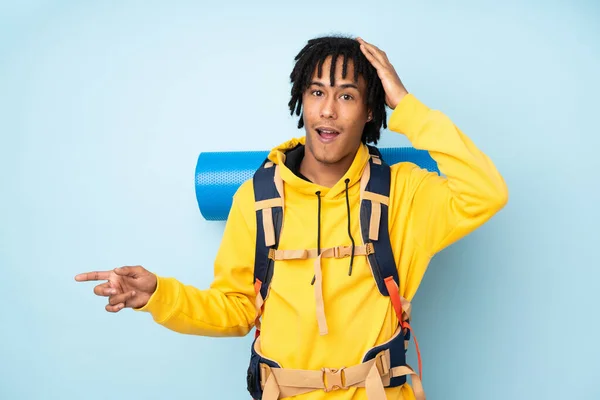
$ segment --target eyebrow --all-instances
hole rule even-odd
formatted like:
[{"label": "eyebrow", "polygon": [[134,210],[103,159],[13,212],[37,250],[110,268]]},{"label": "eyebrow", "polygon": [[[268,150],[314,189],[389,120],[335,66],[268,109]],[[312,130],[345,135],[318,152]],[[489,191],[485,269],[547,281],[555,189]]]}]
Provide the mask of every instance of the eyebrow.
[{"label": "eyebrow", "polygon": [[[347,83],[336,86],[342,89],[351,88],[358,90],[358,86],[355,84],[350,83]],[[313,81],[309,84],[321,87],[326,87],[324,86],[326,85],[321,82],[316,81]]]}]

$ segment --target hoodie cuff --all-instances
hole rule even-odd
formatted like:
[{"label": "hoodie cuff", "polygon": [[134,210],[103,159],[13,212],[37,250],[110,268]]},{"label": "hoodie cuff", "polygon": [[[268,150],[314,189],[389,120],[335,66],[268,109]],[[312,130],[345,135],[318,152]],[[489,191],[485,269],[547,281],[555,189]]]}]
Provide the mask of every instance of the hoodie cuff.
[{"label": "hoodie cuff", "polygon": [[430,110],[427,106],[420,102],[412,93],[409,93],[403,97],[394,110],[391,116],[388,124],[388,128],[393,131],[404,134],[411,140],[414,135],[418,134]]},{"label": "hoodie cuff", "polygon": [[174,311],[179,298],[180,290],[179,282],[175,279],[162,277],[157,276],[157,286],[155,291],[151,296],[146,305],[140,308],[133,308],[134,311],[146,312],[150,313],[155,321],[159,322],[164,321],[170,317]]}]

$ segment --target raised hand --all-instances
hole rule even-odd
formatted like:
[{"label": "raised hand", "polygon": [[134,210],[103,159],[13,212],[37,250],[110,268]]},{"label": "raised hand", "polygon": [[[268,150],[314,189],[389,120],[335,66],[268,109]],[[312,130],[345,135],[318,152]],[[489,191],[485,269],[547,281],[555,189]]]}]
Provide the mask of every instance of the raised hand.
[{"label": "raised hand", "polygon": [[368,43],[359,37],[357,40],[360,44],[360,48],[363,53],[369,62],[373,65],[376,70],[378,75],[382,82],[383,87],[386,94],[385,100],[388,107],[392,109],[395,109],[400,100],[408,93],[391,63],[389,61],[385,52],[373,45]]},{"label": "raised hand", "polygon": [[126,307],[133,308],[139,308],[145,306],[157,287],[157,276],[140,266],[125,266],[113,270],[89,272],[76,275],[75,280],[79,282],[106,280],[107,282],[98,285],[94,287],[94,293],[99,296],[109,297],[108,303],[105,307],[106,311],[111,312],[117,312]]}]

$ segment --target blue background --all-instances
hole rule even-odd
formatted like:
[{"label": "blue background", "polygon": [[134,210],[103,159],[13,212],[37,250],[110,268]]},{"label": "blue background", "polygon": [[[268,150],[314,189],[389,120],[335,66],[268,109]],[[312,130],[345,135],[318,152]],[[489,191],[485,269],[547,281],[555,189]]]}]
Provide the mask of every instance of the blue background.
[{"label": "blue background", "polygon": [[[510,204],[485,226],[434,258],[414,303],[414,325],[423,353],[425,386],[429,399],[600,399],[598,299],[600,273],[597,255],[600,193],[598,181],[600,34],[600,6],[594,1],[360,1],[246,2],[230,0],[207,6],[193,1],[0,1],[0,399],[123,399],[246,398],[245,377],[251,337],[222,339],[187,336],[171,332],[154,323],[149,315],[126,310],[114,315],[104,310],[105,299],[92,294],[93,283],[76,283],[72,277],[80,272],[140,264],[152,271],[204,288],[211,283],[213,259],[225,224],[202,219],[194,193],[194,169],[200,151],[264,150],[301,133],[287,110],[293,58],[309,38],[331,32],[358,35],[385,50],[408,89],[429,106],[443,111],[492,158],[510,186]],[[381,147],[411,145],[403,136],[384,131]]]}]

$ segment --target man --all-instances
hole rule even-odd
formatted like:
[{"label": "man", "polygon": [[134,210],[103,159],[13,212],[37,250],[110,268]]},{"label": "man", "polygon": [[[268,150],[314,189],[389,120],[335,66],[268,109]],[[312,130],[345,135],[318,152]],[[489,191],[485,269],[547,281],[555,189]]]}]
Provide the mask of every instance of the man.
[{"label": "man", "polygon": [[[159,277],[138,265],[77,275],[76,281],[108,280],[94,288],[95,295],[108,296],[107,312],[117,312],[126,307],[150,313],[157,323],[180,333],[209,336],[243,336],[256,326],[261,331],[253,346],[247,385],[254,398],[272,399],[294,396],[299,399],[404,399],[425,398],[418,374],[404,364],[404,341],[409,337],[409,307],[432,256],[482,225],[505,205],[508,197],[505,182],[490,160],[443,113],[429,109],[406,89],[383,51],[359,38],[322,37],[310,41],[298,55],[291,77],[290,111],[300,116],[298,128],[305,127],[305,136],[274,147],[260,171],[271,171],[280,198],[259,200],[257,179],[244,182],[235,195],[215,264],[215,279],[206,291],[185,285],[173,278]],[[369,180],[378,179],[381,161],[367,143],[378,143],[381,126],[386,127],[386,106],[393,110],[389,123],[390,130],[405,134],[416,148],[427,150],[437,162],[443,177],[409,163],[399,163],[389,168],[388,196],[369,192]],[[384,281],[380,271],[390,265],[373,266],[381,261],[379,242],[390,243],[393,273]],[[258,250],[269,245],[270,276],[254,274],[255,264],[263,259]],[[284,210],[282,221],[272,222],[272,209]],[[402,342],[402,351],[391,349],[390,343]]]}]

